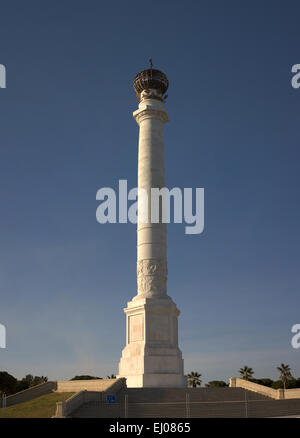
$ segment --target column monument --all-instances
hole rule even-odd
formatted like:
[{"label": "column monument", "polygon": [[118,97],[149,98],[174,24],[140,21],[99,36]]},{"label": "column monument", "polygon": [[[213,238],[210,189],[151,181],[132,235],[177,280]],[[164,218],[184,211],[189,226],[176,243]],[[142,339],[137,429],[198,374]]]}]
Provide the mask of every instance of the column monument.
[{"label": "column monument", "polygon": [[184,375],[182,354],[178,346],[178,317],[180,313],[172,299],[167,294],[167,262],[166,239],[166,224],[162,223],[160,210],[158,223],[151,223],[151,188],[160,188],[165,187],[164,150],[164,140],[163,131],[164,125],[169,119],[163,101],[163,97],[168,88],[168,80],[165,74],[152,68],[152,61],[151,68],[138,73],[134,80],[134,88],[139,99],[139,109],[132,114],[139,126],[138,183],[138,188],[146,190],[148,197],[148,221],[138,211],[137,240],[137,295],[129,302],[125,310],[126,318],[126,345],[122,352],[122,357],[119,364],[119,377],[126,377],[128,387],[181,387],[186,386],[186,379]]}]

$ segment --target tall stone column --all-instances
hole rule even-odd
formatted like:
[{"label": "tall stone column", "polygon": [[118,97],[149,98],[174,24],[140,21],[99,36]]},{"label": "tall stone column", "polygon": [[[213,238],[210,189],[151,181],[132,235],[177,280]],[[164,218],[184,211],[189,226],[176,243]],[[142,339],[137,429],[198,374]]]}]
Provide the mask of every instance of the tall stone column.
[{"label": "tall stone column", "polygon": [[[147,194],[148,204],[148,222],[138,214],[137,245],[137,270],[138,298],[143,297],[166,296],[167,266],[166,243],[166,224],[162,223],[151,223],[151,188],[160,188],[165,187],[164,149],[163,126],[169,119],[163,103],[159,100],[147,97],[143,99],[139,105],[139,109],[132,114],[140,127],[139,140],[138,183],[138,189],[144,189]],[[158,214],[158,219],[161,219],[160,214]]]},{"label": "tall stone column", "polygon": [[160,188],[165,187],[164,150],[164,138],[163,134],[164,124],[169,120],[162,98],[168,87],[168,79],[161,71],[151,69],[140,72],[134,80],[134,87],[140,100],[139,109],[132,114],[139,126],[138,188],[144,190],[148,195],[148,218],[142,217],[139,208],[137,234],[137,294],[124,310],[126,314],[126,343],[119,365],[119,377],[126,377],[128,387],[177,387],[186,386],[186,379],[183,373],[183,361],[181,352],[178,347],[178,321],[179,311],[173,301],[167,294],[167,262],[166,239],[166,224],[161,222],[161,206],[158,216],[158,220],[153,224],[151,206],[151,188]]}]

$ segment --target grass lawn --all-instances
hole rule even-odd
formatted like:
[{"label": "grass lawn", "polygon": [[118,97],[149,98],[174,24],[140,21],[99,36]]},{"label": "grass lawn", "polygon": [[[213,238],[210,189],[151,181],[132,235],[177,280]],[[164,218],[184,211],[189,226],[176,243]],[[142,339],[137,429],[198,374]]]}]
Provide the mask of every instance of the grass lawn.
[{"label": "grass lawn", "polygon": [[[17,404],[6,408],[6,418],[49,418],[56,414],[56,402],[64,401],[71,397],[75,393],[71,392],[67,392],[59,393],[54,392],[36,398],[27,402]],[[2,416],[2,409],[0,409],[0,421]]]}]

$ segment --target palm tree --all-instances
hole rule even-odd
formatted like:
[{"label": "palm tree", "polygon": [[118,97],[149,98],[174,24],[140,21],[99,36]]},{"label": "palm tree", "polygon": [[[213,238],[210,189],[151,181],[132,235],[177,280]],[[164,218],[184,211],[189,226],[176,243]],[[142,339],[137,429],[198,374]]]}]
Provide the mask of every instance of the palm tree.
[{"label": "palm tree", "polygon": [[240,368],[239,372],[242,377],[244,380],[248,380],[253,376],[254,372],[252,368],[247,366],[242,367],[244,368]]},{"label": "palm tree", "polygon": [[188,385],[195,388],[198,386],[201,386],[202,381],[201,378],[200,380],[201,374],[197,372],[190,372],[192,373],[188,374]]},{"label": "palm tree", "polygon": [[283,383],[284,391],[286,390],[286,384],[288,380],[293,379],[293,377],[291,374],[291,370],[289,365],[286,365],[282,363],[280,367],[277,367],[277,369],[280,373],[280,377]]},{"label": "palm tree", "polygon": [[116,375],[114,374],[109,375],[111,376],[107,376],[107,379],[116,379]]}]

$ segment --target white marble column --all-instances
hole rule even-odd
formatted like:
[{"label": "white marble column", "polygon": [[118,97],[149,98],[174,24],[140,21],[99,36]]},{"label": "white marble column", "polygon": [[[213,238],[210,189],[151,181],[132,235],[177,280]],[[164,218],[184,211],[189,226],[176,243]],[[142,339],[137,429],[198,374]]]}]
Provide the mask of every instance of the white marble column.
[{"label": "white marble column", "polygon": [[[159,100],[155,99],[145,99],[139,105],[139,109],[133,113],[135,119],[140,127],[139,136],[138,182],[139,189],[143,189],[147,192],[148,198],[148,218],[151,218],[151,188],[160,188],[165,187],[164,144],[164,137],[163,132],[164,124],[169,120],[168,115],[163,103]],[[151,223],[151,220],[145,223],[139,214],[138,218],[137,241],[137,271],[138,297],[166,296],[167,266],[166,241],[166,224],[162,223]]]},{"label": "white marble column", "polygon": [[167,294],[167,267],[166,224],[160,222],[151,224],[151,188],[160,188],[165,187],[164,148],[164,137],[163,133],[164,125],[168,120],[168,115],[158,91],[149,89],[141,91],[139,109],[132,114],[139,126],[138,189],[145,189],[148,195],[148,220],[141,216],[139,211],[137,233],[137,294],[128,304],[124,310],[126,315],[126,345],[122,352],[118,377],[126,377],[128,387],[182,387],[187,385],[183,370],[183,361],[181,352],[178,346],[178,317],[180,313],[172,299]]}]

